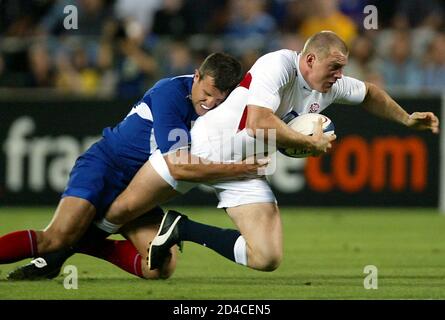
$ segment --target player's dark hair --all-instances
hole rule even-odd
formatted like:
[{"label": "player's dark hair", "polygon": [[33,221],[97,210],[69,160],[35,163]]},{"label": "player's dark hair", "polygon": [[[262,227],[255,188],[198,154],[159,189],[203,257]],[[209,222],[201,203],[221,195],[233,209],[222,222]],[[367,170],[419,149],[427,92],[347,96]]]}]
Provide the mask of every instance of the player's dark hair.
[{"label": "player's dark hair", "polygon": [[222,53],[213,53],[208,56],[204,61],[199,68],[199,73],[201,80],[206,76],[211,76],[214,80],[214,84],[216,88],[222,92],[229,92],[233,90],[241,81],[243,76],[241,63],[236,59],[228,54]]}]

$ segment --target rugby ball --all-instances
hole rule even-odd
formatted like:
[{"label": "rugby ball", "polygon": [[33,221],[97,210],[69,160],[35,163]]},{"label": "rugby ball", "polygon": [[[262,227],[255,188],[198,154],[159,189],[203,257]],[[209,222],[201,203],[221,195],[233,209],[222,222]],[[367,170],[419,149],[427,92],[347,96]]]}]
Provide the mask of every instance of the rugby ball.
[{"label": "rugby ball", "polygon": [[[309,136],[313,134],[317,124],[320,118],[322,119],[322,126],[324,134],[329,135],[334,134],[335,128],[333,123],[327,116],[315,113],[309,113],[307,114],[299,115],[289,122],[287,124],[290,128],[302,134]],[[278,150],[285,155],[289,157],[298,158],[302,158],[311,156],[310,150],[301,148],[279,148]]]}]

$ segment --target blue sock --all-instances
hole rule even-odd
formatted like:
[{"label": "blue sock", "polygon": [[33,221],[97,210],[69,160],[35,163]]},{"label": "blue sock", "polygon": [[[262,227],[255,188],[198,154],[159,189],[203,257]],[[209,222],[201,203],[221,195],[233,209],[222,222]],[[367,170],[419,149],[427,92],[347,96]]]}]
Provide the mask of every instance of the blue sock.
[{"label": "blue sock", "polygon": [[235,262],[234,249],[235,243],[240,235],[241,235],[239,231],[231,229],[224,229],[217,227],[199,223],[186,218],[180,220],[179,225],[178,223],[180,239],[186,241],[190,241],[210,248],[226,258]]}]

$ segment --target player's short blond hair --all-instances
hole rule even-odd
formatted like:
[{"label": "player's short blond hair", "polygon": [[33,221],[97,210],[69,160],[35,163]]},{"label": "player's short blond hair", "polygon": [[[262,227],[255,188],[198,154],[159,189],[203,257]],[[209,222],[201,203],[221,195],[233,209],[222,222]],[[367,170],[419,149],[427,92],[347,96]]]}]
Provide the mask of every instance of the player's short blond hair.
[{"label": "player's short blond hair", "polygon": [[302,51],[302,55],[304,56],[310,53],[314,53],[322,59],[326,58],[332,51],[338,51],[345,55],[348,55],[349,51],[346,44],[338,35],[331,31],[322,31],[315,34],[308,39],[305,44]]}]

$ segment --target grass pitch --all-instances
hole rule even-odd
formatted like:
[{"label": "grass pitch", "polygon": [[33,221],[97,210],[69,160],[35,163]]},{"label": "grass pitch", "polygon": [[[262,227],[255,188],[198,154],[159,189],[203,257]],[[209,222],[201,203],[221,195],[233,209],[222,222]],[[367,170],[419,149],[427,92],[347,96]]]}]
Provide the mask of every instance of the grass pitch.
[{"label": "grass pitch", "polygon": [[[63,285],[65,273],[54,280],[30,282],[10,282],[5,279],[8,272],[21,263],[0,265],[0,300],[11,299],[150,299],[281,299],[285,300],[308,299],[445,299],[445,218],[435,210],[417,209],[326,209],[282,208],[282,215],[284,234],[284,261],[278,270],[270,273],[264,273],[236,265],[208,249],[192,243],[186,243],[184,253],[179,256],[177,270],[171,279],[162,281],[145,281],[128,274],[107,262],[79,254],[71,258],[65,265],[75,265],[79,271],[78,289],[66,290]],[[16,230],[32,228],[37,229],[45,227],[52,217],[52,208],[2,208],[0,212],[0,235]],[[195,220],[224,227],[232,227],[231,221],[222,210],[207,208],[183,208],[183,212]],[[369,264],[378,268],[378,289],[364,289],[364,282],[366,275],[363,270]]]}]

